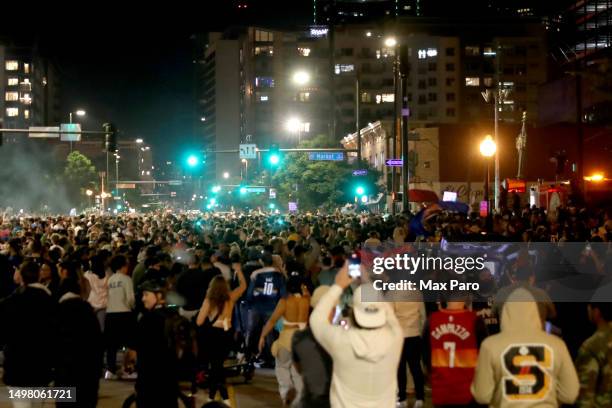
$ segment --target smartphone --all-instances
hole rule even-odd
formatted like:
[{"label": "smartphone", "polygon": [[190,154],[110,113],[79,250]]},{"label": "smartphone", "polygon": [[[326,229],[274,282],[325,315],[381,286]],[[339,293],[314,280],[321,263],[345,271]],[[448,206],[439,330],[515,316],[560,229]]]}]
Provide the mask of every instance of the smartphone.
[{"label": "smartphone", "polygon": [[349,274],[352,278],[356,278],[361,276],[361,261],[360,257],[358,253],[352,253],[349,259]]}]

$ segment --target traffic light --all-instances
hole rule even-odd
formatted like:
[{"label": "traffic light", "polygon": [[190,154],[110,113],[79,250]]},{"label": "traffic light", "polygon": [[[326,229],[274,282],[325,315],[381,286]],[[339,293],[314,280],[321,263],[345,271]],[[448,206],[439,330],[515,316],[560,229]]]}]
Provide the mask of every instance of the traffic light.
[{"label": "traffic light", "polygon": [[245,186],[241,186],[239,190],[239,192],[241,195],[245,195],[247,192],[247,188]]},{"label": "traffic light", "polygon": [[365,195],[366,190],[365,190],[364,186],[360,185],[357,185],[355,189],[355,194],[360,197],[364,195]]},{"label": "traffic light", "polygon": [[198,158],[194,155],[189,155],[187,159],[187,164],[191,167],[195,167],[198,163]]},{"label": "traffic light", "polygon": [[279,145],[277,144],[271,144],[269,151],[268,159],[268,163],[273,167],[277,167],[280,163],[281,159],[281,156],[279,150]]},{"label": "traffic light", "polygon": [[212,193],[216,193],[215,194],[220,192],[221,188],[221,187],[222,186],[216,185],[212,187]]},{"label": "traffic light", "polygon": [[117,130],[114,124],[110,123],[104,123],[103,127],[105,134],[105,143],[104,148],[106,152],[117,152]]}]

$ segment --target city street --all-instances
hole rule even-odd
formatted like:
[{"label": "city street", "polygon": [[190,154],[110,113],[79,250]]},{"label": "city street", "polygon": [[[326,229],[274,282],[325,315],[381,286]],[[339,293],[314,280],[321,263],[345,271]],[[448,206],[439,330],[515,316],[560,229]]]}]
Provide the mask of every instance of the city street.
[{"label": "city street", "polygon": [[[232,408],[271,408],[282,407],[277,390],[277,385],[273,370],[265,370],[259,369],[253,381],[248,384],[244,384],[241,377],[234,379],[228,379],[228,389],[232,403]],[[133,392],[134,386],[134,381],[113,381],[101,380],[98,404],[98,408],[112,408],[121,407],[125,399]],[[200,407],[207,401],[207,390],[199,390],[196,396],[196,406]],[[11,408],[11,404],[4,402],[0,402],[0,408]],[[44,404],[43,407],[54,407],[55,405],[49,402]]]}]

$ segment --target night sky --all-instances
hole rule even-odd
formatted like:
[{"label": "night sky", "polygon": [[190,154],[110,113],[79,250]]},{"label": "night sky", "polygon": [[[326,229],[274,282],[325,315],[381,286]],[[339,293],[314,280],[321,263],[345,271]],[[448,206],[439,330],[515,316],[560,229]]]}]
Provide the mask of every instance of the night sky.
[{"label": "night sky", "polygon": [[[208,0],[194,3],[182,1],[165,4],[163,9],[126,9],[126,7],[105,2],[104,9],[87,10],[77,5],[55,7],[49,10],[37,9],[33,13],[32,35],[38,38],[42,51],[56,61],[62,75],[62,103],[66,118],[71,109],[83,108],[88,112],[83,124],[84,129],[99,128],[103,122],[113,121],[126,138],[141,137],[153,145],[156,161],[171,159],[194,139],[193,122],[195,118],[193,84],[195,67],[191,34],[223,29],[229,25],[248,24],[282,27],[288,24],[310,24],[312,0],[273,1],[269,0]],[[238,9],[237,3],[248,3],[247,11]],[[16,29],[12,34],[23,35],[23,31]],[[57,24],[62,21],[69,24],[70,29],[64,24]]]}]

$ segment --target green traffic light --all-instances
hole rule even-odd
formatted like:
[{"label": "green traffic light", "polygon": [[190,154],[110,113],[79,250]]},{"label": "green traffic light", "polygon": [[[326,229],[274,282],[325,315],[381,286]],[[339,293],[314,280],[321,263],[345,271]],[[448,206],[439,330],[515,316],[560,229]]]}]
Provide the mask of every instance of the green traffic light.
[{"label": "green traffic light", "polygon": [[241,187],[239,190],[240,194],[246,194],[247,192],[247,188],[245,187]]},{"label": "green traffic light", "polygon": [[275,204],[274,203],[270,203],[269,206],[270,209],[275,209]]},{"label": "green traffic light", "polygon": [[365,194],[365,190],[364,187],[360,186],[358,186],[355,191],[357,195],[361,196]]},{"label": "green traffic light", "polygon": [[195,155],[189,155],[187,159],[187,164],[191,167],[193,167],[197,166],[198,162],[199,161],[197,156]]},{"label": "green traffic light", "polygon": [[217,185],[212,187],[212,192],[214,193],[216,193],[220,192],[221,188],[221,186]]},{"label": "green traffic light", "polygon": [[271,154],[269,158],[269,163],[274,166],[278,165],[280,161],[280,159],[279,155],[275,154]]}]

